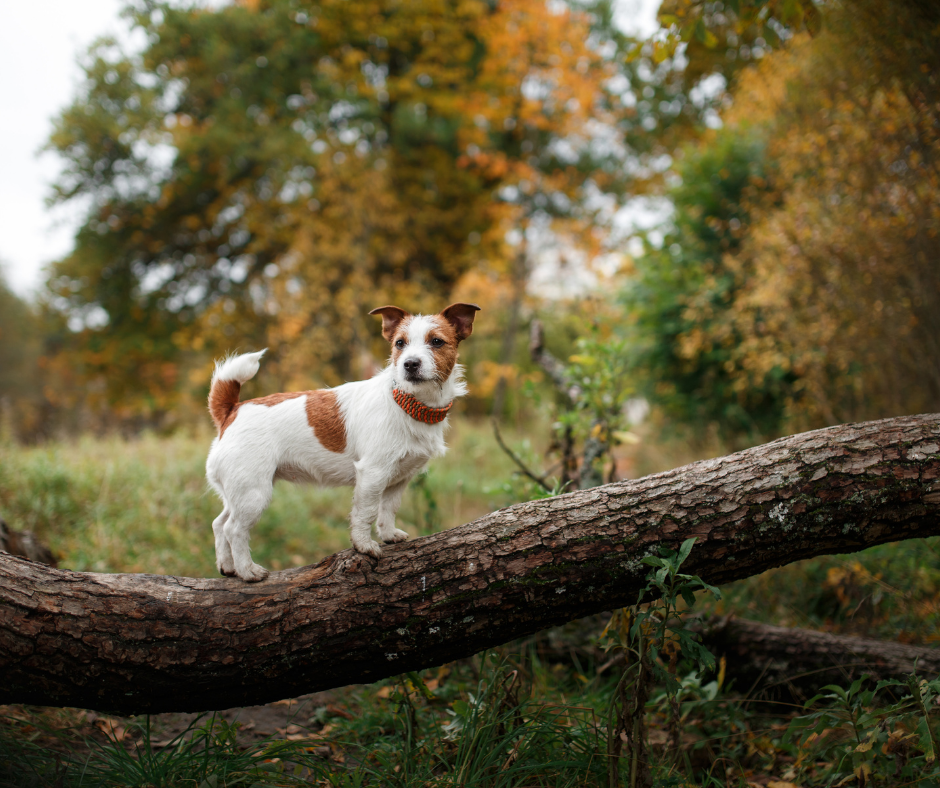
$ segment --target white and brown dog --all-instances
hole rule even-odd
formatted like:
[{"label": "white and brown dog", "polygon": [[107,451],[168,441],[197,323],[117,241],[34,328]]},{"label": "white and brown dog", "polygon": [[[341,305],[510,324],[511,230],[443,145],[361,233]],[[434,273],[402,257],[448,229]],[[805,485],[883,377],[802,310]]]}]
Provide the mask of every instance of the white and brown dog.
[{"label": "white and brown dog", "polygon": [[330,486],[355,485],[349,528],[354,549],[378,558],[383,550],[371,535],[375,523],[379,538],[386,543],[404,541],[409,535],[395,527],[395,517],[408,482],[434,457],[445,454],[446,417],[454,399],[466,393],[462,367],[456,363],[459,343],[471,335],[477,305],[456,302],[437,315],[412,315],[395,306],[380,307],[369,313],[382,316],[382,334],[392,345],[391,361],[383,371],[368,380],[347,383],[332,389],[275,394],[239,403],[240,385],[256,375],[263,351],[236,356],[217,363],[210,387],[209,411],[219,431],[207,458],[207,479],[223,501],[224,509],[213,523],[218,570],[225,576],[236,575],[247,582],[263,580],[268,571],[252,561],[249,548],[249,533],[271,501],[274,482],[279,479]]}]

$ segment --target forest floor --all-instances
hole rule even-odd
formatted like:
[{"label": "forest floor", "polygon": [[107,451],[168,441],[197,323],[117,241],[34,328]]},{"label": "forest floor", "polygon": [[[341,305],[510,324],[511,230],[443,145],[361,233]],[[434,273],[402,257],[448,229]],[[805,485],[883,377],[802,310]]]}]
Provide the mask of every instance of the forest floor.
[{"label": "forest floor", "polygon": [[[132,718],[74,709],[0,706],[0,786],[87,785],[252,785],[236,775],[251,774],[256,785],[291,785],[287,771],[259,778],[256,768],[303,762],[296,774],[322,785],[607,785],[607,716],[624,665],[600,648],[604,616],[568,624],[482,655],[409,676],[207,715],[169,714]],[[13,529],[33,531],[57,553],[62,567],[79,570],[213,576],[210,524],[219,504],[205,488],[203,463],[210,436],[196,435],[90,439],[0,450],[0,512]],[[663,688],[654,686],[646,716],[658,785],[790,786],[940,784],[927,748],[940,723],[940,708],[926,688],[929,722],[918,729],[916,715],[890,709],[899,698],[867,697],[862,686],[844,700],[769,704],[757,688],[738,686],[732,670],[706,674],[679,660],[682,758],[668,754],[666,743],[673,734]],[[697,598],[697,611],[926,646],[940,643],[940,539],[892,543],[856,554],[823,557],[786,566],[724,587],[721,601]],[[487,425],[464,421],[454,425],[451,452],[408,488],[399,523],[414,536],[455,526],[534,494],[496,446]],[[253,535],[253,554],[272,569],[312,563],[347,545],[348,490],[321,491],[284,484]],[[182,743],[198,739],[230,767],[231,778],[189,777],[130,776],[130,762],[114,761],[119,748],[141,763],[146,750],[157,764],[194,755]],[[623,475],[636,476],[697,459],[688,445],[676,449],[649,440],[625,450],[617,463]],[[531,425],[503,434],[524,460],[541,469],[548,465]],[[810,719],[833,703],[843,711]],[[30,762],[34,773],[10,765]],[[467,457],[474,460],[474,473],[466,473]]]}]

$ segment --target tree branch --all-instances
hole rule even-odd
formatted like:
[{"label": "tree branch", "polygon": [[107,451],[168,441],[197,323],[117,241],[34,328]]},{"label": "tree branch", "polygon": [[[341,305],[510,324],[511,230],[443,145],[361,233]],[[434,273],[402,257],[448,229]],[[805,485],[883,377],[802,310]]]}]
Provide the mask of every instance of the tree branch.
[{"label": "tree branch", "polygon": [[129,713],[201,710],[255,704],[438,665],[575,618],[635,602],[647,572],[640,558],[693,536],[699,540],[683,569],[717,585],[753,575],[775,566],[823,554],[851,552],[889,541],[940,534],[940,415],[932,414],[835,427],[794,436],[718,459],[699,462],[664,473],[510,507],[453,530],[387,547],[380,561],[345,550],[311,567],[273,573],[265,582],[249,585],[235,579],[196,579],[143,575],[105,575],[58,570],[2,553],[0,559],[0,702],[71,706]]},{"label": "tree branch", "polygon": [[908,645],[852,636],[832,634],[800,628],[787,628],[729,616],[701,619],[690,622],[689,628],[700,635],[702,641],[715,655],[727,657],[729,674],[734,676],[738,690],[757,689],[761,696],[803,703],[827,684],[844,684],[866,674],[876,679],[903,679],[915,670],[922,677],[933,678],[940,674],[940,649]]},{"label": "tree branch", "polygon": [[495,439],[500,448],[510,457],[522,473],[531,480],[536,483],[545,491],[551,493],[552,489],[545,478],[539,476],[529,469],[523,462],[508,446],[504,441],[499,430],[497,419],[494,417],[491,421]]}]

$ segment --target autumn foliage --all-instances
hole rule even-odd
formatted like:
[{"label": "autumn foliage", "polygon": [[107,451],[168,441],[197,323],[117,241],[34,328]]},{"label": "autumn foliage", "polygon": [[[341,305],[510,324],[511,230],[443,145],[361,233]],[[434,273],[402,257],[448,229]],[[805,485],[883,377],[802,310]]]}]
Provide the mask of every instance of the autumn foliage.
[{"label": "autumn foliage", "polygon": [[241,2],[211,10],[149,4],[131,7],[132,22],[147,35],[148,47],[139,55],[122,53],[107,40],[91,52],[83,94],[59,118],[51,143],[67,164],[56,190],[57,200],[90,199],[93,206],[70,254],[50,271],[48,304],[72,324],[61,348],[68,371],[86,384],[79,398],[93,408],[159,423],[172,411],[201,399],[210,357],[234,348],[269,346],[268,372],[280,386],[331,384],[369,374],[382,352],[367,311],[382,303],[401,302],[413,310],[436,308],[456,288],[489,289],[505,275],[513,257],[506,231],[526,227],[535,213],[575,234],[595,227],[587,197],[623,189],[610,144],[626,145],[617,124],[617,100],[606,84],[622,67],[598,48],[607,35],[600,15],[532,0],[505,2]]},{"label": "autumn foliage", "polygon": [[[683,181],[669,192],[677,210],[664,245],[648,249],[626,298],[636,319],[640,365],[651,378],[651,394],[681,419],[717,424],[731,434],[768,435],[787,429],[937,409],[940,399],[938,334],[940,314],[940,225],[938,92],[940,15],[928,4],[855,1],[830,10],[822,29],[794,3],[739,3],[714,11],[715,4],[671,3],[676,36],[688,31],[690,53],[703,55],[690,71],[708,72],[718,54],[730,89],[723,96],[722,127],[682,150],[677,169]],[[789,9],[791,26],[785,39],[765,32],[785,29],[772,14]],[[759,46],[757,63],[741,68],[741,49],[750,57]]]},{"label": "autumn foliage", "polygon": [[[636,391],[673,423],[713,429],[744,443],[809,426],[937,409],[940,379],[938,63],[938,16],[932,4],[859,0],[828,6],[805,0],[667,0],[660,9],[661,29],[645,42],[624,33],[608,3],[499,2],[246,0],[208,9],[139,1],[126,14],[147,41],[140,52],[123,52],[113,40],[100,41],[85,59],[87,82],[57,120],[49,145],[64,161],[53,199],[89,206],[70,255],[50,267],[28,342],[36,370],[28,391],[3,392],[24,416],[11,419],[24,436],[62,416],[78,426],[171,427],[200,417],[212,359],[230,350],[269,347],[265,385],[284,389],[328,385],[371,374],[385,354],[368,309],[394,301],[420,311],[457,298],[485,303],[488,314],[468,355],[478,414],[546,380],[525,354],[526,318],[552,314],[547,349],[564,360],[597,330],[600,316],[617,349],[611,364],[630,378],[610,402]],[[565,281],[552,282],[551,300],[529,286],[551,253],[577,272],[615,271],[595,303]],[[658,198],[673,211],[638,250],[621,209],[635,197]]]}]

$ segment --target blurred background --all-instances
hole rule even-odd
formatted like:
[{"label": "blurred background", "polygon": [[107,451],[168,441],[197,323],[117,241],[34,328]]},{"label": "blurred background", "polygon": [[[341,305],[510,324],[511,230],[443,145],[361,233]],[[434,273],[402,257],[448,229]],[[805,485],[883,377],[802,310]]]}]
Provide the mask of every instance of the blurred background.
[{"label": "blurred background", "polygon": [[[205,404],[214,359],[232,351],[270,350],[241,397],[334,385],[375,374],[389,353],[371,309],[391,302],[416,313],[467,300],[483,307],[461,352],[471,390],[451,414],[450,452],[409,485],[397,523],[413,536],[441,531],[517,502],[660,471],[815,427],[940,410],[940,8],[935,0],[247,0],[199,3],[105,0],[0,6],[0,159],[0,547],[36,541],[52,549],[33,556],[78,570],[215,576],[211,523],[221,506],[204,482],[204,462],[213,433]],[[871,713],[871,692],[839,717],[792,717],[804,707],[763,706],[750,679],[722,656],[717,675],[683,671],[681,693],[651,696],[651,753],[677,735],[680,696],[687,780],[664,758],[661,785],[894,785],[936,780],[935,735],[898,705]],[[940,536],[795,563],[722,587],[723,600],[697,599],[697,611],[927,646],[940,642]],[[595,617],[506,647],[520,669],[494,683],[506,699],[477,701],[485,656],[424,674],[443,706],[424,709],[426,730],[458,730],[470,707],[516,708],[516,673],[534,700],[569,716],[533,758],[540,785],[585,785],[587,771],[608,768],[593,750],[574,762],[572,717],[609,722],[624,682],[598,646],[602,623]],[[351,492],[280,485],[251,540],[255,560],[274,570],[309,564],[346,547]],[[339,691],[307,721],[323,735],[332,727],[388,757],[388,773],[375,784],[401,784],[401,753],[413,753],[417,695],[403,687]],[[0,767],[23,760],[24,738],[4,746],[4,706],[0,710]],[[428,756],[437,786],[451,735]],[[782,734],[790,723],[809,726],[799,748]],[[54,725],[106,724],[65,713]]]},{"label": "blurred background", "polygon": [[[44,151],[24,194],[48,177],[46,210],[61,226],[45,245],[24,243],[25,215],[8,208],[0,307],[0,512],[46,534],[76,567],[134,568],[119,520],[209,524],[216,503],[204,493],[201,465],[211,434],[204,404],[214,359],[230,351],[269,347],[261,372],[243,396],[328,386],[372,375],[388,354],[370,309],[391,302],[417,313],[462,299],[484,307],[461,354],[471,389],[454,419],[452,456],[409,492],[413,528],[445,528],[516,500],[641,475],[814,427],[940,409],[940,103],[940,14],[933,3],[913,0],[782,0],[566,2],[562,0],[265,0],[189,5],[141,0],[98,5],[103,33],[68,66],[73,47],[93,36],[93,15],[62,18],[47,41],[21,10],[5,9],[9,60],[55,50],[46,101],[63,96],[32,147]],[[345,498],[291,491],[265,522],[274,530],[297,519],[295,564],[344,545]],[[209,570],[208,529],[190,564],[169,549],[165,571]],[[105,553],[87,558],[67,534],[98,522]],[[317,510],[337,535],[309,548],[301,533]],[[32,106],[26,76],[5,81],[10,109]],[[473,480],[461,473],[470,455],[480,470]],[[128,501],[147,497],[150,515]]]}]

